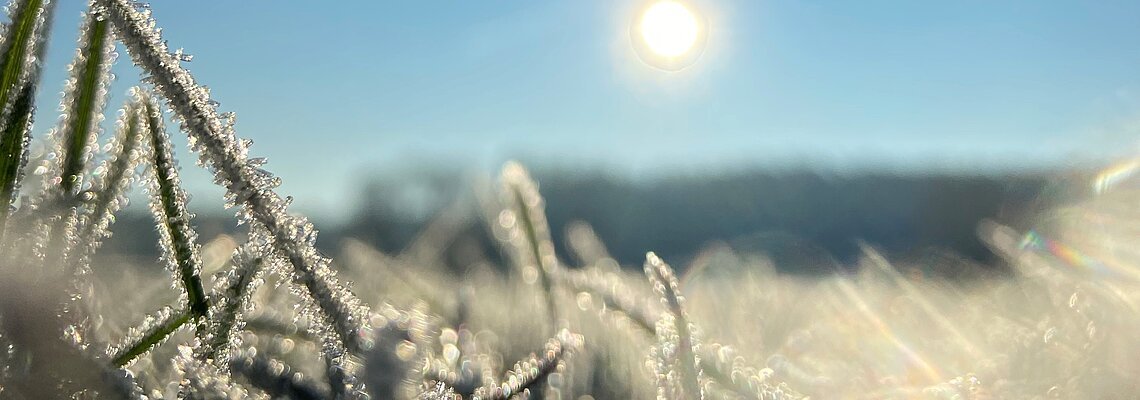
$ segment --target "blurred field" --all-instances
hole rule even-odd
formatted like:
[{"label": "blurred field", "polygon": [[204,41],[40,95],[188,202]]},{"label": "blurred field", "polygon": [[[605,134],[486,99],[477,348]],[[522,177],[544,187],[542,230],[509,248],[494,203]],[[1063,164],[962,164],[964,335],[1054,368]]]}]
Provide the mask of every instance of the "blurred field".
[{"label": "blurred field", "polygon": [[[740,398],[742,393],[757,393],[758,398],[857,398],[862,399],[1131,398],[1137,390],[1138,319],[1134,252],[1118,253],[1107,273],[1091,264],[1117,246],[1134,242],[1132,204],[1137,191],[1125,188],[1099,197],[1078,196],[1080,179],[1047,183],[1043,178],[846,178],[746,176],[688,179],[643,186],[577,178],[539,179],[567,279],[552,292],[565,324],[584,336],[584,345],[536,396],[567,398],[656,398],[652,350],[659,339],[638,318],[656,320],[662,311],[633,255],[618,256],[636,246],[672,255],[695,332],[706,373],[702,388],[711,397]],[[481,368],[499,370],[539,348],[551,334],[542,288],[498,243],[507,233],[477,187],[469,197],[458,196],[423,221],[401,217],[396,209],[365,208],[355,224],[325,238],[324,245],[355,292],[370,305],[422,312],[432,323],[427,341],[437,355],[428,365],[477,377]],[[317,345],[304,334],[306,324],[286,317],[297,300],[271,283],[260,290],[244,338],[308,377],[321,376],[321,363],[310,356]],[[109,327],[172,300],[164,271],[148,267],[145,253],[121,258],[117,268],[98,269],[100,298],[130,299],[105,308]],[[218,271],[242,236],[206,220],[204,258],[208,274]],[[131,368],[157,386],[167,373],[155,354]],[[362,360],[375,387],[392,387],[391,373]],[[125,222],[116,232],[117,247],[133,237]],[[379,185],[364,198],[381,198]],[[1029,228],[1011,228],[992,221],[1002,221]],[[1066,250],[1061,239],[1081,247]]]}]

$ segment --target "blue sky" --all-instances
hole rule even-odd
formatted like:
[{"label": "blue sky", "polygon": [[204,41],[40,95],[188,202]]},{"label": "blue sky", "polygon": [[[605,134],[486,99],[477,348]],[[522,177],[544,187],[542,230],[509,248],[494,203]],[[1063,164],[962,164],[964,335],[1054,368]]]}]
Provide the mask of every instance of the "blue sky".
[{"label": "blue sky", "polygon": [[[641,1],[313,2],[198,0],[153,2],[152,9],[170,44],[196,56],[188,66],[226,110],[238,114],[238,134],[255,140],[254,154],[270,158],[268,169],[280,175],[300,210],[333,216],[355,196],[352,182],[367,173],[451,164],[491,170],[507,158],[522,158],[530,163],[648,175],[730,168],[803,166],[835,170],[990,171],[1058,166],[1133,151],[1140,125],[1140,1],[959,1],[951,2],[694,0],[691,4],[710,24],[707,46],[698,62],[679,72],[662,72],[641,62],[630,47],[628,30]],[[63,0],[57,13],[35,133],[41,136],[52,122],[66,66],[74,51],[75,26],[85,1]],[[122,53],[109,116],[139,75]],[[205,173],[185,172],[189,191],[216,200]],[[193,157],[182,156],[188,171]]]}]

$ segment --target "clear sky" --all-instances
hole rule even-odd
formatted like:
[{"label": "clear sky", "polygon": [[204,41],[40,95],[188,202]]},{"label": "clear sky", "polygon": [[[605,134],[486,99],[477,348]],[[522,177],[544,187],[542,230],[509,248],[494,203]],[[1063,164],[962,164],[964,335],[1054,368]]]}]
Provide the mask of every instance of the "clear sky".
[{"label": "clear sky", "polygon": [[[679,72],[663,72],[641,62],[630,45],[629,26],[644,4],[637,1],[353,1],[319,2],[196,0],[152,2],[153,11],[170,44],[196,56],[187,66],[227,110],[238,114],[238,134],[255,140],[254,154],[270,158],[268,169],[280,175],[300,210],[333,216],[357,195],[351,185],[364,174],[449,163],[490,169],[510,157],[557,166],[603,168],[636,175],[751,166],[808,166],[821,169],[986,171],[1068,165],[1078,160],[1132,152],[1140,127],[1140,1],[863,1],[693,0],[690,5],[708,21],[707,45],[698,62]],[[62,0],[56,18],[35,133],[41,137],[53,120],[65,69],[74,52],[75,30],[84,1]],[[109,116],[123,102],[123,94],[139,75],[122,52]],[[189,191],[217,199],[205,174],[186,172]],[[188,171],[193,158],[182,156]]]}]

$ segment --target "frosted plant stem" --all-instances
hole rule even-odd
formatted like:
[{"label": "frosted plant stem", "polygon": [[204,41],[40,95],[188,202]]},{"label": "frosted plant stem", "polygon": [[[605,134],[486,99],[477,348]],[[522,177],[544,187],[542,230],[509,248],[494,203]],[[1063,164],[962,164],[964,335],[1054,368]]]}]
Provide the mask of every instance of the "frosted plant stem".
[{"label": "frosted plant stem", "polygon": [[79,45],[74,59],[69,67],[70,75],[65,86],[61,107],[63,111],[59,124],[52,136],[56,139],[56,153],[60,155],[59,165],[53,165],[53,176],[59,176],[58,188],[51,187],[66,196],[74,196],[81,188],[83,174],[97,145],[97,138],[110,79],[110,67],[114,58],[113,53],[114,44],[111,39],[110,28],[107,21],[99,15],[100,11],[92,3],[80,27]]},{"label": "frosted plant stem", "polygon": [[[181,281],[186,292],[189,309],[195,318],[206,318],[209,312],[207,299],[199,275],[201,268],[200,247],[197,242],[197,234],[190,225],[191,216],[186,205],[186,195],[181,187],[176,164],[169,139],[163,128],[161,115],[157,107],[150,98],[140,91],[139,102],[146,122],[144,125],[149,139],[151,160],[151,208],[158,225],[163,256],[171,270],[175,271]],[[199,328],[199,337],[205,333]]]},{"label": "frosted plant stem", "polygon": [[30,141],[29,131],[33,120],[35,96],[55,4],[50,0],[13,0],[7,8],[11,23],[4,25],[4,31],[0,38],[0,125],[0,183],[0,241],[3,237],[12,202],[17,195]]},{"label": "frosted plant stem", "polygon": [[620,278],[608,276],[591,276],[587,271],[565,271],[556,275],[557,281],[575,292],[585,292],[600,298],[607,309],[619,312],[627,316],[640,330],[651,335],[655,335],[655,319],[659,311],[638,304],[638,300],[630,296],[632,289],[625,285]]},{"label": "frosted plant stem", "polygon": [[117,133],[112,143],[113,155],[100,169],[105,173],[98,176],[96,183],[99,190],[96,195],[90,216],[82,228],[81,238],[83,247],[75,257],[80,263],[97,250],[103,240],[109,236],[115,213],[124,206],[127,200],[124,195],[130,187],[133,179],[133,171],[140,162],[139,149],[143,131],[141,113],[136,104],[128,103],[122,108],[117,126]]},{"label": "frosted plant stem", "polygon": [[[657,350],[661,359],[659,363],[669,364],[670,370],[674,363],[679,370],[659,371],[657,380],[679,380],[680,395],[687,399],[701,399],[702,395],[699,382],[700,372],[696,357],[696,343],[683,307],[683,301],[680,295],[678,282],[670,267],[653,253],[647,253],[644,269],[656,292],[660,295],[662,303],[669,313],[659,322],[656,329],[658,338],[662,346]],[[670,390],[659,381],[659,397],[674,397]],[[676,351],[676,361],[672,361],[669,353]],[[666,368],[665,364],[658,367]]]},{"label": "frosted plant stem", "polygon": [[553,338],[548,341],[542,353],[533,355],[527,359],[516,363],[503,379],[502,384],[492,387],[481,387],[477,389],[471,398],[475,400],[506,400],[533,388],[539,384],[562,364],[570,352],[579,348],[582,344],[582,338],[564,329]]},{"label": "frosted plant stem", "polygon": [[502,178],[507,199],[510,204],[515,217],[514,228],[520,231],[524,243],[520,244],[515,241],[515,246],[520,246],[518,259],[525,265],[533,262],[537,269],[538,276],[541,283],[552,330],[557,331],[561,318],[554,294],[554,277],[560,270],[554,251],[549,229],[543,208],[543,200],[534,181],[520,164],[512,161],[505,165],[502,172]]},{"label": "frosted plant stem", "polygon": [[193,313],[186,310],[171,312],[168,308],[159,312],[157,317],[149,317],[142,327],[133,329],[126,343],[112,353],[112,361],[115,366],[122,367],[144,354],[156,345],[164,341],[167,337],[193,318]]},{"label": "frosted plant stem", "polygon": [[313,248],[316,232],[304,218],[290,215],[287,211],[288,203],[272,190],[280,181],[259,167],[263,161],[247,158],[248,143],[240,142],[233,132],[232,124],[224,123],[206,89],[196,84],[190,73],[181,66],[177,57],[169,52],[148,13],[138,12],[127,0],[96,0],[107,9],[107,15],[135,63],[142,68],[182,123],[182,128],[190,137],[192,148],[200,154],[201,159],[215,174],[216,181],[227,189],[228,203],[242,206],[242,221],[255,220],[263,224],[272,236],[275,249],[287,258],[294,268],[293,281],[308,290],[343,344],[350,349],[358,349],[360,344],[359,332],[364,326],[369,310],[349,291],[340,285],[328,265],[330,261]]},{"label": "frosted plant stem", "polygon": [[[84,217],[80,207],[91,198],[79,195],[84,188],[83,182],[85,173],[97,148],[108,84],[110,80],[110,68],[113,58],[113,45],[108,24],[100,15],[95,6],[91,3],[79,28],[80,36],[76,53],[69,67],[69,77],[65,84],[60,108],[62,112],[58,125],[49,135],[54,146],[51,151],[56,157],[48,157],[46,165],[48,179],[44,179],[44,193],[47,201],[60,203],[52,205],[62,212],[63,218],[55,225],[48,249],[56,249],[58,256],[49,261],[50,264],[62,264],[66,268],[72,267],[67,261],[74,258],[73,252],[85,250],[74,248],[81,241],[73,239],[82,237],[78,231],[80,219]],[[73,217],[69,209],[77,209]]]},{"label": "frosted plant stem", "polygon": [[231,345],[235,340],[232,336],[235,330],[240,330],[242,324],[241,313],[256,288],[255,278],[263,268],[264,261],[261,248],[253,243],[248,243],[235,251],[233,259],[234,268],[224,278],[215,283],[215,293],[210,296],[215,308],[211,315],[212,319],[211,336],[206,349],[205,358],[214,360],[222,364],[218,367],[224,367],[225,360],[229,358],[231,350]]},{"label": "frosted plant stem", "polygon": [[33,122],[35,85],[26,85],[21,91],[13,107],[13,111],[9,116],[9,120],[2,122],[4,127],[0,137],[0,243],[2,243],[8,216],[19,189],[28,156],[28,148],[30,141],[30,130]]},{"label": "frosted plant stem", "polygon": [[9,121],[9,115],[14,111],[14,106],[22,91],[27,90],[37,82],[46,40],[55,3],[50,0],[14,0],[8,7],[11,23],[6,25],[4,34],[0,38],[0,121]]}]

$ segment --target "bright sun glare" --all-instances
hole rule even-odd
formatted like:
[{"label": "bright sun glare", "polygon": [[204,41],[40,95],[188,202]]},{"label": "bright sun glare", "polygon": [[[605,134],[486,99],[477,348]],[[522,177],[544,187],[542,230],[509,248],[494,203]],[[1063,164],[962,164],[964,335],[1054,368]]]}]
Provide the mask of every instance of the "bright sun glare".
[{"label": "bright sun glare", "polygon": [[698,38],[698,25],[696,17],[683,5],[677,2],[665,0],[654,4],[645,11],[639,27],[640,33],[647,46],[656,54],[666,57],[679,57],[692,49]]}]

